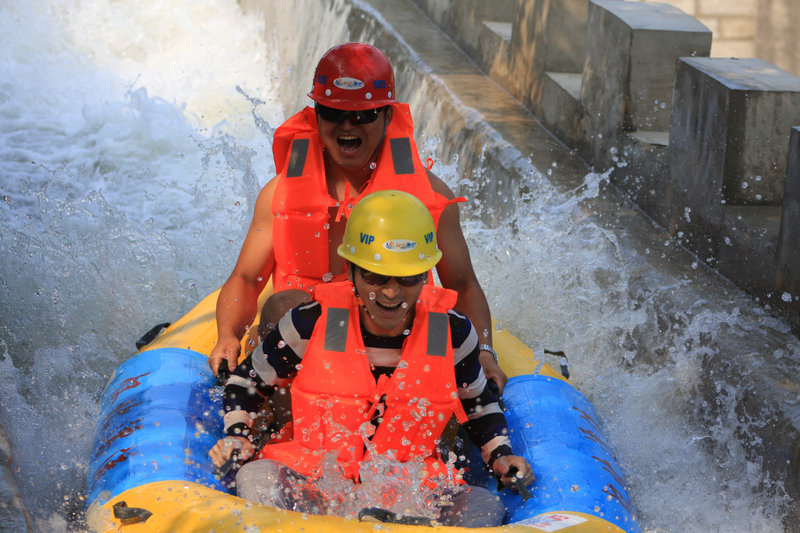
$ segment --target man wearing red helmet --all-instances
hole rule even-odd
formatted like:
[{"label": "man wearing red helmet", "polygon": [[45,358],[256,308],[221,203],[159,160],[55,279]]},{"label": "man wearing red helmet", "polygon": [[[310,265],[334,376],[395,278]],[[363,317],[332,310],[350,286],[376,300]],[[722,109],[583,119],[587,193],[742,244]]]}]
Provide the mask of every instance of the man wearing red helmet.
[{"label": "man wearing red helmet", "polygon": [[328,50],[317,65],[310,96],[316,107],[302,110],[276,130],[272,144],[277,176],[264,186],[258,197],[252,221],[233,272],[220,290],[216,309],[218,340],[208,360],[215,373],[224,358],[232,369],[238,364],[241,339],[257,313],[257,299],[271,276],[275,292],[262,311],[262,324],[274,324],[286,311],[311,297],[316,284],[346,279],[345,262],[336,253],[350,211],[360,198],[377,190],[394,189],[412,193],[430,209],[437,227],[437,239],[444,255],[436,270],[442,285],[458,292],[456,308],[469,316],[480,335],[482,365],[488,378],[496,381],[501,390],[508,378],[499,367],[491,343],[491,322],[488,304],[472,267],[468,248],[461,230],[457,202],[450,188],[421,164],[413,137],[413,125],[408,105],[396,102],[394,74],[390,62],[380,50],[365,43],[344,43]]}]

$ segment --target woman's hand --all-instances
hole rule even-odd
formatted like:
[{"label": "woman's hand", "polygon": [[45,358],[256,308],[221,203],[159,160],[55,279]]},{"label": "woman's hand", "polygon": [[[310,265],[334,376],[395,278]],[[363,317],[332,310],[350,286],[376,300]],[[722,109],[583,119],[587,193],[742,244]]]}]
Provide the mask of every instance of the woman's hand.
[{"label": "woman's hand", "polygon": [[238,451],[240,460],[247,460],[253,456],[255,449],[252,443],[245,437],[229,436],[219,440],[209,452],[209,456],[216,467],[221,467],[230,457],[234,451]]},{"label": "woman's hand", "polygon": [[492,470],[504,486],[516,490],[517,483],[521,483],[526,487],[532,483],[535,477],[529,464],[525,458],[513,455],[502,456],[497,458],[492,465]]}]

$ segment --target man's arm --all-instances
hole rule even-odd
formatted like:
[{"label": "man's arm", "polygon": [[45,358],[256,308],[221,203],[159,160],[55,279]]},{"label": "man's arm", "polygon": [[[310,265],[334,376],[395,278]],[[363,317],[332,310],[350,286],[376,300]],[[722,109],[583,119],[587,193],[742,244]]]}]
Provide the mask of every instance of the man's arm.
[{"label": "man's arm", "polygon": [[[471,321],[478,332],[479,344],[492,345],[492,330],[490,309],[484,293],[478,281],[472,266],[469,250],[461,229],[459,212],[457,204],[451,204],[442,212],[437,231],[437,241],[443,254],[442,258],[436,267],[439,278],[443,286],[458,292],[458,299],[455,308],[465,314]],[[496,382],[501,393],[508,379],[489,351],[480,351],[480,361],[487,378]],[[429,171],[428,173],[433,189],[447,198],[451,199],[455,196],[444,182]]]},{"label": "man's arm", "polygon": [[270,181],[261,191],[257,199],[251,224],[241,249],[236,265],[220,291],[216,307],[218,339],[209,357],[209,365],[216,375],[221,361],[226,358],[230,369],[237,367],[241,346],[241,339],[256,316],[258,299],[274,269],[274,255],[272,229],[273,219],[271,204],[277,178]]}]

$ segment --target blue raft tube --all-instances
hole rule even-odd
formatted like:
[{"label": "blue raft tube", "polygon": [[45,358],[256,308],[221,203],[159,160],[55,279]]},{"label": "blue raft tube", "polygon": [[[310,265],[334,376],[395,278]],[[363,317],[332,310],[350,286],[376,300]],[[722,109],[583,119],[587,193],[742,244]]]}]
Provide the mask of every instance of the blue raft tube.
[{"label": "blue raft tube", "polygon": [[[314,531],[313,521],[306,515],[293,522],[286,517],[300,513],[266,511],[231,494],[229,489],[215,476],[207,453],[222,433],[221,391],[209,369],[205,355],[189,349],[167,347],[142,351],[119,366],[104,393],[88,480],[90,506],[105,510],[105,518],[94,529],[125,531],[223,531],[225,523],[238,524],[248,516],[263,531],[271,519],[281,524],[281,531]],[[516,493],[504,489],[499,495],[508,509],[506,531],[559,531],[566,533],[605,531],[635,533],[641,531],[621,471],[591,403],[561,376],[537,373],[511,377],[503,394],[512,447],[530,462],[537,480],[530,486],[531,498],[525,501]],[[318,531],[372,531],[372,525],[336,517],[322,517]],[[423,531],[420,526],[386,524],[390,531]],[[145,519],[127,516],[120,507],[139,508]],[[445,528],[449,531],[459,531],[463,528]]]}]

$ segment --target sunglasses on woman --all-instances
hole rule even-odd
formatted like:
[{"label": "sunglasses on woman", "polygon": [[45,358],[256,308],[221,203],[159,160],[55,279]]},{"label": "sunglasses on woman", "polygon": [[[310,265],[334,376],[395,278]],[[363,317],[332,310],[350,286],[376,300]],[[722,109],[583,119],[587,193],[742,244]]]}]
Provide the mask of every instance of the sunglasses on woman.
[{"label": "sunglasses on woman", "polygon": [[408,276],[390,276],[378,274],[359,267],[362,278],[367,284],[374,286],[381,286],[387,284],[393,277],[402,287],[413,287],[425,282],[428,280],[428,272],[424,272],[416,275]]},{"label": "sunglasses on woman", "polygon": [[342,124],[348,117],[353,124],[368,124],[374,122],[384,107],[359,111],[355,111],[341,110],[324,106],[317,102],[316,109],[318,114],[324,120],[338,124]]}]

